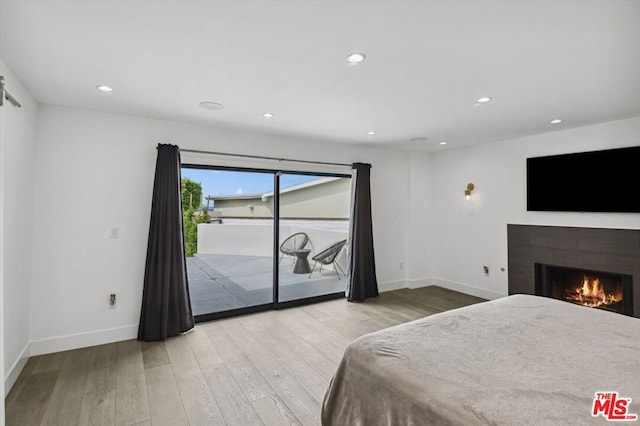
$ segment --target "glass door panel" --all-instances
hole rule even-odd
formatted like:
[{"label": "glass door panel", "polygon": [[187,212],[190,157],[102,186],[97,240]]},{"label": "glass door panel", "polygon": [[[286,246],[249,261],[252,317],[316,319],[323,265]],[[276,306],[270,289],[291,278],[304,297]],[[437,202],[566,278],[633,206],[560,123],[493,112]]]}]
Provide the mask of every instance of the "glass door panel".
[{"label": "glass door panel", "polygon": [[274,172],[268,172],[221,169],[182,167],[183,204],[188,277],[193,313],[197,321],[253,311],[257,307],[273,304],[274,258]]},{"label": "glass door panel", "polygon": [[346,277],[351,191],[351,179],[347,176],[336,176],[284,173],[279,177],[279,230],[278,303],[344,293],[347,283]]}]

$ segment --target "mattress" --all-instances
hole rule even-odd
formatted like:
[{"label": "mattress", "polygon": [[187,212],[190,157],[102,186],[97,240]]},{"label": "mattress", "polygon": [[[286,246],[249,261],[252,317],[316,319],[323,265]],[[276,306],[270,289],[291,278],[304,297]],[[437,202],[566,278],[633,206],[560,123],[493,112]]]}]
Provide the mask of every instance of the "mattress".
[{"label": "mattress", "polygon": [[[353,341],[347,348],[326,393],[322,407],[322,425],[559,425],[606,424],[605,417],[640,414],[640,319],[548,298],[526,295],[512,295],[437,314],[365,335]],[[624,400],[625,410],[614,410],[610,399]],[[594,417],[594,399],[598,400]]]}]

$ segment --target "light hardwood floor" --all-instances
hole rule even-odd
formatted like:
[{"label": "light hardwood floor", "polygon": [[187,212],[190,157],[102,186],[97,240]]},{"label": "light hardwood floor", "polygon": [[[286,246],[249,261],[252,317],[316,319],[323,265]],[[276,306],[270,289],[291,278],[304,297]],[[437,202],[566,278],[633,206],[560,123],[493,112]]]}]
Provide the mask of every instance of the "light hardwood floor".
[{"label": "light hardwood floor", "polygon": [[380,297],[361,303],[349,303],[344,299],[198,324],[190,333],[160,342],[140,342],[133,340],[33,357],[29,361],[6,399],[6,425],[155,425],[319,425],[322,399],[346,346],[354,339],[367,333],[443,311],[483,301],[475,297],[436,287],[428,287],[413,290],[405,289],[382,293]]}]

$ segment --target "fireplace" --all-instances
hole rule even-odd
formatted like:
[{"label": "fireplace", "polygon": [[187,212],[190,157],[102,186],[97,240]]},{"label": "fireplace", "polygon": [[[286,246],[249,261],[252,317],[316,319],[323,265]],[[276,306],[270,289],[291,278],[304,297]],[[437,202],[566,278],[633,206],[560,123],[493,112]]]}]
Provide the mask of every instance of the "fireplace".
[{"label": "fireplace", "polygon": [[[574,298],[598,305],[597,298],[592,292],[603,286],[604,295],[614,293],[613,299],[621,290],[617,287],[622,286],[623,301],[613,303],[601,308],[640,318],[640,229],[621,229],[507,224],[508,248],[508,294],[545,294],[553,298],[552,289],[538,288],[541,284],[537,283],[537,276],[544,275],[536,264],[562,268],[563,273],[576,269],[580,270],[561,291],[556,290],[555,295],[573,293]],[[623,283],[617,284],[611,290],[612,281]],[[598,271],[599,275],[594,278],[590,275]],[[597,277],[598,285],[593,281]]]},{"label": "fireplace", "polygon": [[633,316],[632,278],[630,275],[600,271],[551,265],[539,263],[535,263],[535,294],[549,297],[584,306],[602,309]]}]

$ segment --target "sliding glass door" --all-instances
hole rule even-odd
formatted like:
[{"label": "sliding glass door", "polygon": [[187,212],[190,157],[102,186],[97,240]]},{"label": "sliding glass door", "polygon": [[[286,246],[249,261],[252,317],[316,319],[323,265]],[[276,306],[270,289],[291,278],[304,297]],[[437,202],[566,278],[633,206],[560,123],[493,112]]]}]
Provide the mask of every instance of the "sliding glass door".
[{"label": "sliding glass door", "polygon": [[349,177],[288,173],[280,175],[279,184],[279,222],[280,256],[278,302],[282,303],[337,294],[344,294],[346,286],[347,254],[349,227],[351,182]]},{"label": "sliding glass door", "polygon": [[[185,245],[187,249],[187,270],[194,318],[214,318],[225,312],[245,313],[273,304],[273,261],[274,229],[273,198],[262,198],[262,194],[274,192],[274,173],[218,169],[182,168],[183,191],[183,205],[185,225]],[[196,196],[191,192],[185,192],[185,187],[196,187]]]},{"label": "sliding glass door", "polygon": [[276,170],[247,169],[182,165],[183,209],[189,285],[194,316],[197,322],[235,315],[305,303],[316,300],[344,296],[350,200],[350,175],[321,175],[305,173],[280,172]]}]

